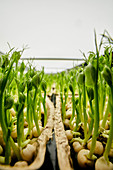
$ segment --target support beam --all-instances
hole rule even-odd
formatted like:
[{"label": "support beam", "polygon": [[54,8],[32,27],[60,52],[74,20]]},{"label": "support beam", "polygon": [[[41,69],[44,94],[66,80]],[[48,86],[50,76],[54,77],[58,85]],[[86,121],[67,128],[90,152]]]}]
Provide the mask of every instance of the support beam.
[{"label": "support beam", "polygon": [[66,60],[69,61],[84,61],[84,58],[59,58],[53,57],[55,58],[51,58],[41,57],[43,58],[40,57],[38,58],[20,58],[20,60],[57,60],[61,61],[59,60],[66,61]]}]

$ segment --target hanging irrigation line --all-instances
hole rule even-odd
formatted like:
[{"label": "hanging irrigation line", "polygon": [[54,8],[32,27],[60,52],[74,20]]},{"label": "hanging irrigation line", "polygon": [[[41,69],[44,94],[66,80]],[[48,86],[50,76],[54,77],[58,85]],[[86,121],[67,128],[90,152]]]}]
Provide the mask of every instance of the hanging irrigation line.
[{"label": "hanging irrigation line", "polygon": [[[64,69],[64,71],[68,71],[76,67],[75,65],[74,67],[74,61],[77,61],[77,64],[80,60],[81,61],[85,62],[85,59],[83,58],[75,58],[69,57],[71,58],[67,57],[69,58],[62,58],[64,57],[59,58],[55,57],[38,57],[34,58],[36,57],[30,58],[26,57],[28,58],[23,57],[25,58],[20,58],[20,60],[26,61],[24,60],[29,61],[37,61],[35,60],[41,61],[45,61],[43,60],[48,61],[73,61],[73,67],[71,68],[59,68],[61,69],[57,68],[51,68],[53,67],[49,68],[46,68],[45,66],[45,70],[50,70],[48,69],[52,70],[55,69],[53,70],[57,70],[57,72],[62,72]],[[49,74],[51,73],[46,73]],[[57,73],[52,73],[55,74]]]},{"label": "hanging irrigation line", "polygon": [[21,58],[21,60],[63,60],[63,61],[65,60],[70,61],[68,60],[73,61],[83,61],[85,59],[83,58],[44,58],[46,57],[42,58],[41,57],[39,58]]}]

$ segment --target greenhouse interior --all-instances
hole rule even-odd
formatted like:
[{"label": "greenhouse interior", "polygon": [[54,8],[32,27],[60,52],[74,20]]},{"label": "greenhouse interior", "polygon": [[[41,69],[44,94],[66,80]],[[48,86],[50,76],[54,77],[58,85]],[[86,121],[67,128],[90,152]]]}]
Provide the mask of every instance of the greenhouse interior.
[{"label": "greenhouse interior", "polygon": [[1,22],[0,33],[0,120],[0,170],[20,170],[21,167],[24,170],[91,170],[113,170],[113,25],[112,20],[113,12],[112,8],[113,4],[112,0],[105,1],[99,0],[92,1],[62,0],[39,0],[37,1],[25,0],[10,1],[0,0],[0,18]]}]

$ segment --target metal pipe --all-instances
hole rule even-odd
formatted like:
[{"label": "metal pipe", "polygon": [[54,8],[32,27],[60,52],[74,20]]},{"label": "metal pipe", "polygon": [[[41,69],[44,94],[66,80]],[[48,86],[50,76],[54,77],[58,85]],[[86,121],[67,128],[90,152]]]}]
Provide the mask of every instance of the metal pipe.
[{"label": "metal pipe", "polygon": [[78,61],[83,61],[85,59],[83,58],[47,58],[43,57],[45,58],[20,58],[20,60],[65,60],[69,61],[70,60],[71,61],[75,61],[73,60]]}]

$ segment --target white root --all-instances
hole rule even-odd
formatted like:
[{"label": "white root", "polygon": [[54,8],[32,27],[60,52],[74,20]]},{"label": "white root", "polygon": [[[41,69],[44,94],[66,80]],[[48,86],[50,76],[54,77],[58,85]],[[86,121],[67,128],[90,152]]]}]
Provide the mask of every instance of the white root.
[{"label": "white root", "polygon": [[[95,147],[94,154],[98,155],[102,155],[104,151],[104,148],[101,142],[97,141],[96,142],[96,146]],[[92,140],[90,140],[87,145],[87,147],[90,151]]]},{"label": "white root", "polygon": [[72,124],[76,123],[76,117],[74,117],[71,123]]},{"label": "white root", "polygon": [[64,124],[66,128],[69,128],[69,119],[65,119]]},{"label": "white root", "polygon": [[25,119],[24,123],[24,127],[28,127],[28,123]]},{"label": "white root", "polygon": [[[34,137],[38,137],[39,135],[37,131],[36,126],[33,128],[33,135]],[[43,128],[42,126],[39,126],[40,132],[42,132]]]},{"label": "white root", "polygon": [[111,147],[109,154],[109,156],[113,158],[113,149]]},{"label": "white root", "polygon": [[72,134],[71,130],[66,130],[65,132],[68,140],[71,140],[73,138],[73,134]]},{"label": "white root", "polygon": [[3,138],[3,134],[1,126],[0,128],[0,145],[4,147],[5,145],[4,139]]},{"label": "white root", "polygon": [[[105,126],[105,130],[108,130],[109,128],[109,121],[107,119]],[[102,127],[102,124],[103,120],[100,120],[100,127]]]},{"label": "white root", "polygon": [[86,149],[83,149],[79,151],[77,157],[78,163],[80,167],[84,168],[93,167],[94,165],[94,160],[89,160],[86,155],[88,155],[90,151]]},{"label": "white root", "polygon": [[[28,130],[28,128],[24,128],[24,136],[28,135]],[[31,139],[33,135],[32,132],[33,131],[31,131],[29,136],[27,137],[30,139]]]},{"label": "white root", "polygon": [[65,108],[67,111],[70,107],[68,104],[66,104]]},{"label": "white root", "polygon": [[16,155],[12,148],[11,149],[11,158],[14,159],[16,158]]},{"label": "white root", "polygon": [[14,124],[13,129],[11,133],[11,137],[15,139],[16,137],[17,139],[17,125],[15,125]]},{"label": "white root", "polygon": [[27,107],[26,106],[23,110],[24,115],[26,115],[27,111]]},{"label": "white root", "polygon": [[101,158],[100,156],[99,160],[98,158],[95,164],[95,170],[113,170],[113,164],[111,162],[107,162],[104,157],[103,155]]},{"label": "white root", "polygon": [[16,112],[13,107],[12,109],[11,107],[10,112],[13,117],[16,115]]},{"label": "white root", "polygon": [[22,159],[28,162],[30,162],[32,159],[35,153],[36,149],[36,147],[30,144],[28,144],[26,148],[24,148],[21,152]]},{"label": "white root", "polygon": [[41,114],[44,114],[44,110],[42,102],[41,105]]},{"label": "white root", "polygon": [[13,98],[14,96],[14,102],[15,104],[18,100],[18,95],[14,95]]},{"label": "white root", "polygon": [[25,161],[19,161],[15,163],[14,166],[15,167],[24,167],[28,166],[28,163]]},{"label": "white root", "polygon": [[40,126],[42,126],[42,124],[41,120],[38,120],[39,127]]},{"label": "white root", "polygon": [[66,112],[66,118],[69,119],[71,118],[72,114],[72,110],[70,109],[69,108]]},{"label": "white root", "polygon": [[24,126],[25,128],[28,127],[28,123],[25,116],[24,117]]},{"label": "white root", "polygon": [[69,128],[73,131],[75,129],[76,125],[76,123],[69,125]]},{"label": "white root", "polygon": [[84,146],[82,145],[77,141],[73,143],[73,148],[76,153],[77,153],[81,150],[84,149]]},{"label": "white root", "polygon": [[[16,155],[13,149],[12,148],[11,146],[11,158],[14,159],[16,158]],[[16,146],[18,146],[18,143],[15,143]]]}]

